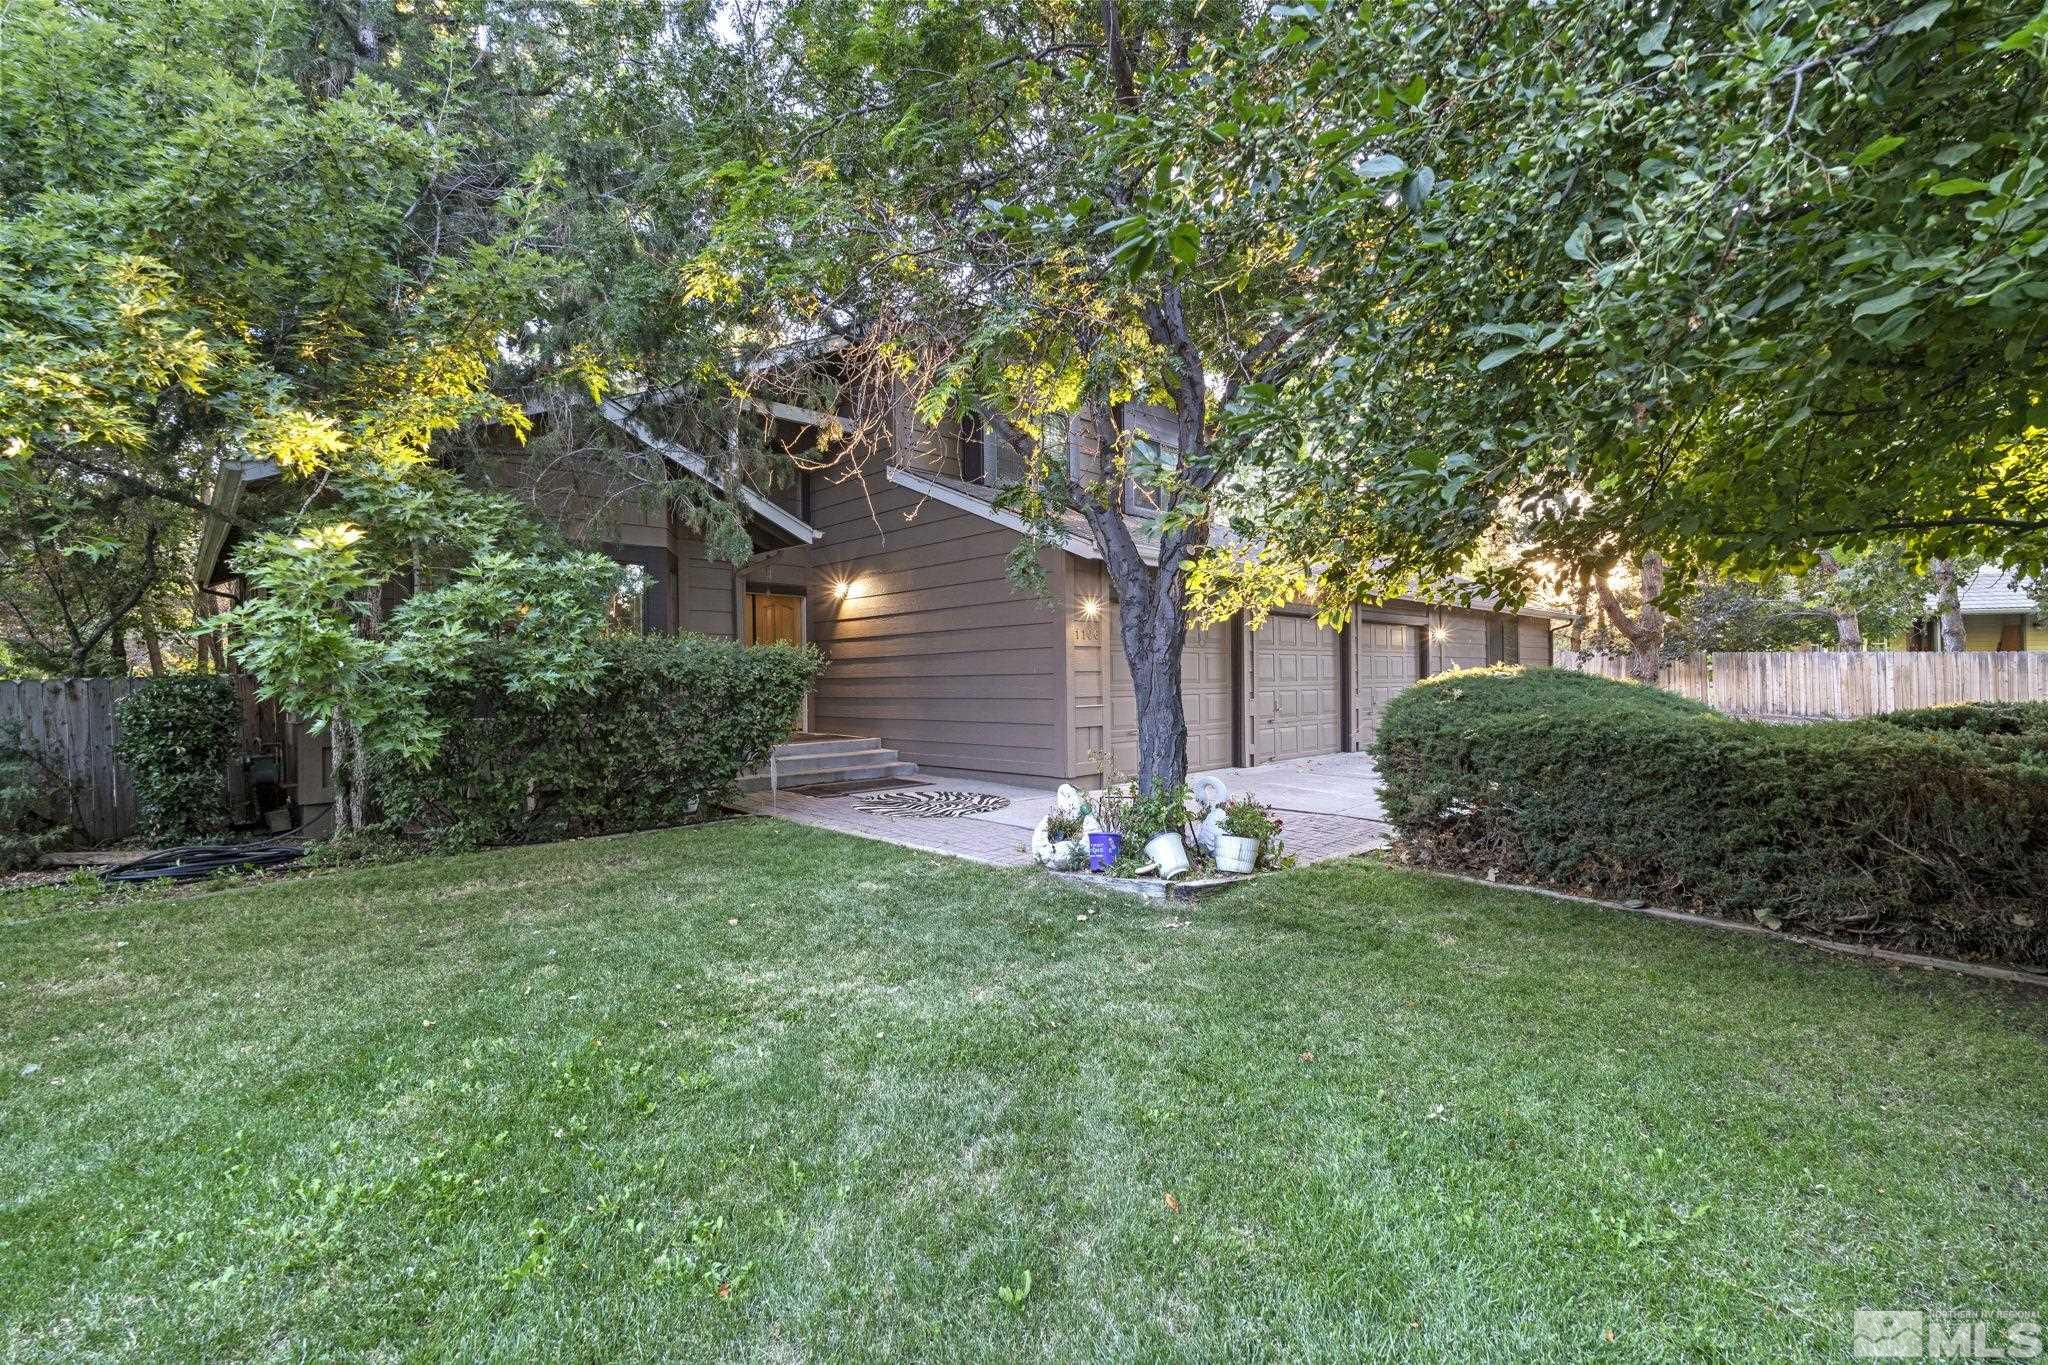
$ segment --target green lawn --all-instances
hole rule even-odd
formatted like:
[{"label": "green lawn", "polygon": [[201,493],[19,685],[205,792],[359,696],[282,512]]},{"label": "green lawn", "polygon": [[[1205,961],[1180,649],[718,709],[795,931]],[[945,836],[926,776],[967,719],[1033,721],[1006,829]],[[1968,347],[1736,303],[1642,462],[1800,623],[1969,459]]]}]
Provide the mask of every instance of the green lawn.
[{"label": "green lawn", "polygon": [[1356,864],[1291,872],[1172,913],[789,825],[754,822],[369,868],[108,908],[45,895],[0,900],[0,1302],[10,1355],[27,1358],[622,1357],[855,1360],[1196,1358],[1847,1359],[1854,1307],[2042,1308],[2048,1301],[2048,1002],[2016,990],[1836,961],[1812,952]]}]

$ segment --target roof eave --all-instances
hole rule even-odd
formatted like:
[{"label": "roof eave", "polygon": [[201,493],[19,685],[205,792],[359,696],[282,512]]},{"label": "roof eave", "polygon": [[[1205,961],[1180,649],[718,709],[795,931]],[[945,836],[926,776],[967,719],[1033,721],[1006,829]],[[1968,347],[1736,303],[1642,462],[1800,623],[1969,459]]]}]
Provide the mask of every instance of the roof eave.
[{"label": "roof eave", "polygon": [[[944,482],[895,465],[889,465],[884,472],[890,483],[1024,535],[1032,534],[1032,529],[1023,518],[986,500],[953,488]],[[1065,552],[1086,560],[1101,562],[1103,557],[1092,538],[1069,531],[1062,536],[1060,546]],[[1157,544],[1133,536],[1141,556],[1146,563],[1157,566]]]},{"label": "roof eave", "polygon": [[[705,458],[696,452],[659,436],[616,400],[606,399],[600,405],[600,412],[616,426],[647,446],[663,455],[665,459],[716,487],[720,485]],[[742,487],[738,496],[751,514],[790,536],[795,543],[811,545],[822,539],[821,533],[814,527],[750,489]]]}]

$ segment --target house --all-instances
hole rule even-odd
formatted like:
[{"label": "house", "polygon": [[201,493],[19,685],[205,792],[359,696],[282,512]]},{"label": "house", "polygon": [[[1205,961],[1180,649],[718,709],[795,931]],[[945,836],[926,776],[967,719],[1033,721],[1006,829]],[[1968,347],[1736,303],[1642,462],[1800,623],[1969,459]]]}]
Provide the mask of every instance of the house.
[{"label": "house", "polygon": [[[971,423],[923,427],[905,414],[851,466],[801,474],[782,488],[745,490],[755,554],[742,568],[709,557],[702,543],[662,509],[615,499],[563,468],[525,493],[580,539],[643,569],[648,585],[642,616],[646,630],[685,629],[717,637],[817,644],[832,662],[808,702],[807,731],[863,738],[926,773],[989,777],[1033,786],[1099,779],[1104,753],[1126,772],[1136,769],[1136,708],[1118,633],[1115,595],[1090,533],[1075,515],[1058,547],[1039,550],[1047,596],[1017,591],[1005,568],[1027,528],[995,499],[1018,464],[994,434]],[[1550,660],[1550,612],[1456,607],[1403,599],[1358,609],[1342,632],[1319,627],[1308,603],[1275,613],[1254,630],[1241,619],[1191,631],[1182,665],[1191,770],[1257,764],[1368,747],[1382,706],[1413,680],[1451,667]],[[607,402],[603,414],[646,448],[665,454],[676,477],[704,477],[701,458],[664,440],[622,402]],[[802,449],[834,416],[777,403],[759,414],[779,443]],[[1072,423],[1069,457],[1085,478],[1095,458],[1084,423]],[[1129,511],[1144,546],[1142,490],[1133,490]],[[840,777],[860,763],[820,761],[818,776]],[[608,520],[587,511],[608,504]]]},{"label": "house", "polygon": [[[2048,625],[2033,594],[2034,586],[2000,565],[1985,565],[1958,587],[1958,596],[1966,630],[1967,651],[2007,651],[2048,650]],[[1929,598],[1929,616],[1916,624],[1907,639],[1891,643],[1888,648],[1920,651],[1939,649],[1940,630],[1936,602]]]},{"label": "house", "polygon": [[[1059,546],[1038,550],[1048,593],[1018,592],[1005,567],[1026,526],[995,499],[1017,462],[993,435],[955,422],[928,428],[901,414],[888,434],[841,466],[794,476],[784,486],[741,490],[753,555],[741,568],[714,557],[660,497],[622,493],[614,467],[569,459],[548,444],[548,411],[535,404],[530,444],[501,443],[487,476],[518,492],[575,539],[642,570],[641,629],[818,645],[831,663],[808,700],[803,735],[779,753],[782,786],[910,773],[974,776],[1038,787],[1100,779],[1105,753],[1126,773],[1136,770],[1136,705],[1118,633],[1117,600],[1092,538],[1076,516]],[[1441,605],[1406,599],[1358,608],[1341,632],[1318,626],[1309,603],[1276,612],[1255,628],[1240,619],[1190,631],[1182,666],[1190,771],[1256,764],[1367,748],[1384,704],[1412,681],[1449,668],[1503,662],[1550,663],[1552,613]],[[712,479],[703,456],[658,434],[648,415],[621,400],[606,400],[598,414],[671,479]],[[758,405],[775,441],[799,449],[835,423],[831,415],[779,403]],[[310,748],[295,756],[303,802],[316,793],[327,759]],[[1077,422],[1070,457],[1085,476],[1096,455]],[[1130,513],[1143,544],[1143,490],[1132,490]]]}]

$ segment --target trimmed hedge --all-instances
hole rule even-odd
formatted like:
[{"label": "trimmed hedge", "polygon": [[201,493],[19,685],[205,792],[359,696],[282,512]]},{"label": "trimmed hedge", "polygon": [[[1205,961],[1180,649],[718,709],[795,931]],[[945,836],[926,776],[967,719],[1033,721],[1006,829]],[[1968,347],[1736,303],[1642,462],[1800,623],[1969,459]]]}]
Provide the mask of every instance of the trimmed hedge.
[{"label": "trimmed hedge", "polygon": [[1873,720],[1792,726],[1737,721],[1655,688],[1562,671],[1493,668],[1446,673],[1410,688],[1386,709],[1375,745],[1385,808],[1407,854],[1421,862],[1760,922],[1774,928],[1921,953],[2048,968],[2048,770],[2039,725],[2048,708],[1946,708]]},{"label": "trimmed hedge", "polygon": [[222,832],[229,824],[225,771],[234,756],[242,722],[241,707],[231,683],[224,676],[192,675],[151,680],[116,704],[118,735],[114,749],[135,785],[139,828],[152,840],[186,841]]},{"label": "trimmed hedge", "polygon": [[709,803],[727,795],[739,774],[761,764],[798,718],[803,697],[824,664],[813,648],[757,646],[694,637],[630,637],[601,641],[602,669],[594,694],[567,697],[550,710],[504,692],[499,671],[486,661],[469,684],[437,691],[428,706],[448,721],[446,736],[431,763],[422,768],[380,764],[375,787],[388,815],[399,822],[459,843],[492,844],[538,841],[672,825],[702,818]]}]

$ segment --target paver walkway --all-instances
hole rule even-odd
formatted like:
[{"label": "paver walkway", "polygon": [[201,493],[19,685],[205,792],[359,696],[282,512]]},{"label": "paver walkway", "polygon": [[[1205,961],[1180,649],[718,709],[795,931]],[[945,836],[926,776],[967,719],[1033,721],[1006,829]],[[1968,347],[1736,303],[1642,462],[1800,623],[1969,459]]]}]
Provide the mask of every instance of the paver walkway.
[{"label": "paver walkway", "polygon": [[[1028,847],[1032,831],[1051,805],[1052,795],[1048,790],[974,779],[934,777],[927,783],[931,788],[996,794],[1010,799],[1005,809],[944,820],[862,811],[859,796],[807,797],[798,789],[775,794],[761,791],[741,798],[739,806],[754,813],[996,866],[1027,866],[1033,861]],[[1220,777],[1234,797],[1252,793],[1275,809],[1283,821],[1286,847],[1300,865],[1364,852],[1385,845],[1388,833],[1378,801],[1378,776],[1368,755],[1346,754],[1283,762],[1250,769],[1224,769],[1196,775]]]}]

